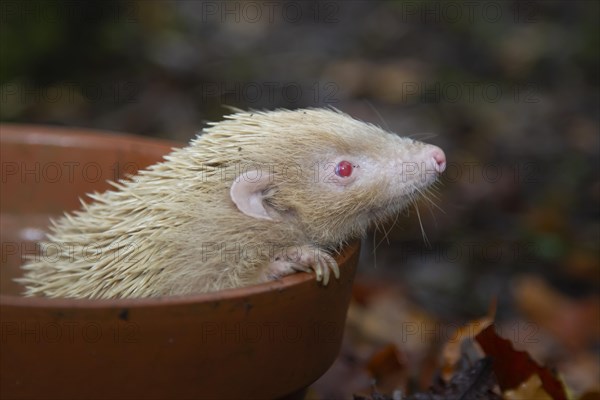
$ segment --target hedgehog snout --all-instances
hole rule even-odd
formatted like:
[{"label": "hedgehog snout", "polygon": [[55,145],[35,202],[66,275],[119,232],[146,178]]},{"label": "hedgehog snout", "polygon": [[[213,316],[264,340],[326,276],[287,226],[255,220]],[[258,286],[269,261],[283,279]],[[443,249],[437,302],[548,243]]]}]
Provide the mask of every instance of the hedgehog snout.
[{"label": "hedgehog snout", "polygon": [[446,167],[446,157],[444,151],[440,148],[436,146],[432,145],[426,145],[425,150],[425,155],[426,153],[425,159],[432,160],[433,167],[435,171],[439,173],[443,173]]},{"label": "hedgehog snout", "polygon": [[442,149],[436,146],[422,143],[418,143],[418,147],[411,149],[408,155],[402,154],[406,151],[403,149],[394,163],[394,173],[402,185],[408,184],[422,186],[427,186],[434,182],[446,168],[447,164],[445,153]]}]

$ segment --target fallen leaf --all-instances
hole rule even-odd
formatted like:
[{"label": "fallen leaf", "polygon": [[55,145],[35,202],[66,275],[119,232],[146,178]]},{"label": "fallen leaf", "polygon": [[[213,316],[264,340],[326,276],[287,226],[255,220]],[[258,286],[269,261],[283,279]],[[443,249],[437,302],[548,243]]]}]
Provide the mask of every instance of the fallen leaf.
[{"label": "fallen leaf", "polygon": [[593,391],[595,392],[588,392],[582,395],[578,400],[600,400],[600,392]]},{"label": "fallen leaf", "polygon": [[492,357],[493,361],[493,368],[499,384],[503,392],[517,387],[530,378],[533,374],[537,374],[541,380],[543,389],[555,400],[566,400],[567,398],[562,384],[547,368],[541,367],[524,351],[518,351],[514,349],[511,342],[503,338],[499,337],[496,333],[494,325],[490,325],[476,336],[476,340],[480,344],[486,355]]},{"label": "fallen leaf", "polygon": [[448,384],[440,378],[434,386],[430,389],[428,393],[417,393],[407,398],[407,400],[446,400],[450,399],[489,400],[501,400],[501,396],[494,391],[497,382],[493,372],[491,359],[486,357],[477,361],[471,368],[463,368],[456,373]]},{"label": "fallen leaf", "polygon": [[451,379],[458,364],[461,358],[461,352],[462,344],[467,340],[471,340],[484,329],[493,323],[495,315],[497,302],[495,298],[491,303],[487,316],[468,323],[457,330],[453,336],[444,346],[442,351],[441,372],[441,377],[447,382]]},{"label": "fallen leaf", "polygon": [[533,374],[530,378],[520,384],[517,388],[505,391],[503,394],[505,400],[553,400],[545,391],[542,386],[541,380],[537,374]]},{"label": "fallen leaf", "polygon": [[408,372],[406,368],[406,363],[404,355],[400,351],[394,344],[389,344],[373,355],[366,365],[367,370],[375,380],[379,389],[385,392],[406,388],[408,380]]},{"label": "fallen leaf", "polygon": [[546,329],[573,353],[584,351],[595,342],[600,334],[600,315],[597,311],[600,307],[600,298],[596,295],[576,300],[568,298],[555,290],[542,279],[536,276],[521,276],[514,284],[514,292],[516,303],[528,319]]},{"label": "fallen leaf", "polygon": [[393,344],[389,344],[372,356],[366,366],[367,369],[375,379],[379,379],[390,373],[400,371],[404,369],[403,357],[398,348]]},{"label": "fallen leaf", "polygon": [[[371,394],[369,395],[355,394],[353,396],[353,400],[398,400],[394,396],[390,396],[383,394],[378,391],[374,385],[371,388]],[[401,396],[400,399],[402,398]]]}]

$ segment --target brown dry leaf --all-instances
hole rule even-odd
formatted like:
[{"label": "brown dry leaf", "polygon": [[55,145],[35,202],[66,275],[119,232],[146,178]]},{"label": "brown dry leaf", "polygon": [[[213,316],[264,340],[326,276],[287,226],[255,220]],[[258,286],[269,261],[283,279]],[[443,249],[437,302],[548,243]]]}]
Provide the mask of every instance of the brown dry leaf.
[{"label": "brown dry leaf", "polygon": [[495,298],[491,303],[487,316],[470,322],[459,328],[453,336],[444,346],[442,351],[441,372],[441,376],[444,381],[449,382],[452,377],[461,358],[461,349],[462,345],[465,340],[471,340],[484,329],[494,322],[497,302]]},{"label": "brown dry leaf", "polygon": [[592,392],[588,392],[582,395],[578,400],[600,400],[600,392],[594,391]]},{"label": "brown dry leaf", "polygon": [[408,378],[404,356],[394,344],[389,344],[373,355],[366,365],[366,368],[377,383],[378,388],[385,392],[392,391],[399,388],[406,389]]},{"label": "brown dry leaf", "polygon": [[579,394],[596,391],[597,393],[600,389],[600,354],[592,351],[575,354],[569,354],[568,358],[561,362],[557,368],[560,372],[561,376],[567,384],[568,388],[575,393]]},{"label": "brown dry leaf", "polygon": [[429,315],[408,301],[405,294],[397,290],[390,290],[384,289],[377,294],[369,295],[368,300],[362,299],[368,303],[366,307],[351,301],[347,317],[347,326],[356,330],[363,339],[373,343],[394,343],[401,349],[412,366],[416,368],[429,349],[439,338],[440,334],[430,335],[428,330],[435,329],[439,324]]},{"label": "brown dry leaf", "polygon": [[[370,395],[354,394],[354,400],[391,400],[396,399],[417,400],[446,400],[450,399],[491,400],[501,400],[501,397],[495,390],[497,383],[491,367],[491,360],[488,358],[482,358],[469,368],[465,361],[450,382],[445,382],[441,379],[437,379],[427,392],[416,393],[407,397],[402,396],[402,390],[381,390],[372,386]],[[392,395],[388,395],[384,393],[392,393]]]},{"label": "brown dry leaf", "polygon": [[391,396],[381,393],[375,386],[371,386],[371,393],[367,395],[361,393],[357,393],[353,394],[353,400],[396,400],[396,399],[393,395]]},{"label": "brown dry leaf", "polygon": [[368,282],[362,281],[355,293],[357,301],[352,301],[347,316],[346,329],[353,332],[356,346],[356,352],[360,359],[367,360],[379,349],[385,344],[392,343],[402,352],[404,363],[409,366],[401,377],[390,377],[383,383],[392,382],[402,382],[405,375],[410,375],[410,380],[419,383],[418,387],[422,389],[429,387],[433,374],[438,367],[439,349],[446,339],[445,332],[443,326],[420,308],[409,301],[407,295],[397,286],[392,286],[388,282],[380,280],[372,280]]},{"label": "brown dry leaf", "polygon": [[586,351],[597,339],[600,334],[600,315],[598,311],[600,307],[600,299],[597,295],[576,301],[566,297],[551,288],[542,278],[534,276],[523,276],[514,283],[514,292],[517,305],[531,321],[545,328],[572,352]]},{"label": "brown dry leaf", "polygon": [[492,369],[492,363],[490,358],[484,358],[479,360],[471,367],[467,367],[467,363],[463,362],[461,367],[452,378],[450,382],[445,382],[439,378],[430,389],[425,393],[415,393],[406,400],[446,400],[450,399],[495,400],[500,400],[501,397],[495,390],[497,382]]},{"label": "brown dry leaf", "polygon": [[524,382],[528,380],[533,374],[537,374],[541,380],[543,389],[555,400],[566,400],[567,398],[562,384],[547,368],[541,367],[525,352],[515,350],[511,342],[503,338],[499,337],[496,333],[494,325],[490,325],[476,336],[476,339],[487,355],[493,358],[493,365],[494,371],[501,389],[505,391],[516,388]]},{"label": "brown dry leaf", "polygon": [[389,344],[383,348],[372,356],[365,367],[375,379],[379,379],[387,374],[401,370],[404,368],[403,356],[397,347],[393,344]]},{"label": "brown dry leaf", "polygon": [[503,397],[507,400],[553,400],[544,389],[542,386],[542,382],[540,378],[537,374],[533,374],[531,377],[514,389],[508,390],[503,393]]}]

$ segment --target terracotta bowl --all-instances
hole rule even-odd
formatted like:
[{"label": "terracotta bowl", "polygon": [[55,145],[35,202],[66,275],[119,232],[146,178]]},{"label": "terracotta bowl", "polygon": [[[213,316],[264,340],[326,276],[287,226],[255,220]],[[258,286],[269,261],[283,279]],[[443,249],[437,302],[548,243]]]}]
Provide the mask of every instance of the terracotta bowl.
[{"label": "terracotta bowl", "polygon": [[2,165],[0,303],[1,330],[0,351],[0,398],[37,398],[157,398],[276,398],[299,393],[327,370],[338,354],[359,251],[358,242],[344,250],[338,260],[341,266],[341,279],[322,288],[311,274],[301,273],[262,285],[201,295],[147,299],[91,300],[25,298],[18,296],[22,289],[12,280],[19,275],[24,256],[35,253],[34,242],[40,239],[48,223],[48,218],[80,207],[78,198],[89,192],[108,188],[106,180],[113,180],[158,161],[177,144],[125,135],[111,135],[104,132],[35,126],[0,125]]}]

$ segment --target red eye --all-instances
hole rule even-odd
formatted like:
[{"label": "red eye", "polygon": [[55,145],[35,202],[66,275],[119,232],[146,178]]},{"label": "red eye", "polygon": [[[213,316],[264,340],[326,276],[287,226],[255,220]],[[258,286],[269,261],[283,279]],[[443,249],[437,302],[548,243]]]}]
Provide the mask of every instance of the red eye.
[{"label": "red eye", "polygon": [[340,177],[349,177],[352,173],[353,169],[353,165],[350,162],[346,161],[341,161],[336,165],[335,170],[335,174]]}]

